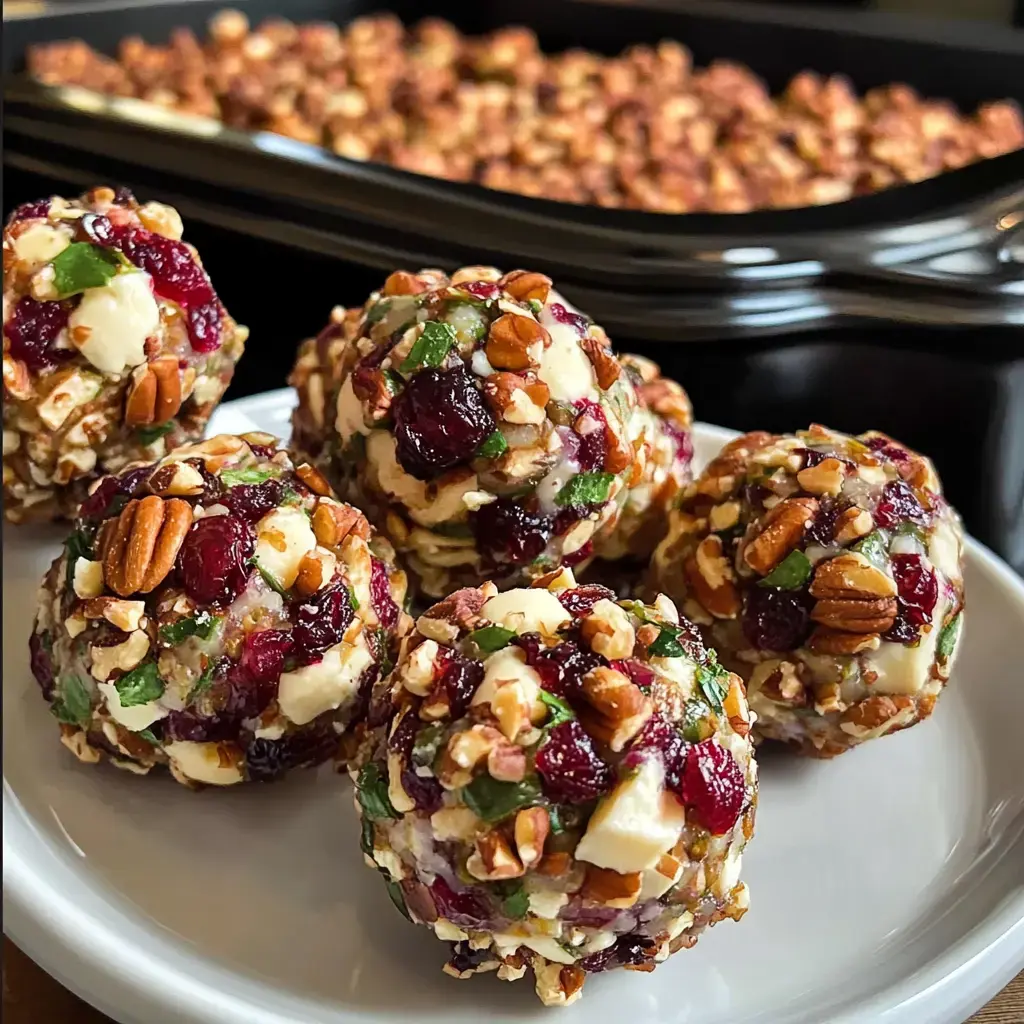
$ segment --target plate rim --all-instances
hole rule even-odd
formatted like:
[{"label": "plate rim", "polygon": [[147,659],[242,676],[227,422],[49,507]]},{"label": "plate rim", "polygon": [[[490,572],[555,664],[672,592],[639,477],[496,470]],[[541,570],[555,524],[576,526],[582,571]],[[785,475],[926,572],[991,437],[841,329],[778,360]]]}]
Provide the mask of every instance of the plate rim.
[{"label": "plate rim", "polygon": [[[191,953],[187,942],[154,924],[130,904],[108,903],[108,914],[99,920],[71,897],[72,887],[54,883],[81,879],[71,850],[33,826],[33,819],[3,776],[3,933],[73,993],[122,1024],[153,1024],[170,1012],[179,1024],[316,1024],[317,1004],[297,993],[288,993],[292,1008],[288,1017],[261,1005],[259,996],[283,991],[225,964],[208,964]],[[841,1009],[821,1024],[917,1024],[958,1024],[1004,987],[1024,966],[1024,887],[1007,893],[1001,904],[970,931],[903,980],[881,988],[854,1009]],[[1005,562],[973,537],[966,537],[967,557],[1024,601],[1024,583]],[[281,388],[225,403],[216,412],[247,414],[251,408],[295,404],[292,389]],[[739,432],[698,422],[694,430],[713,440],[728,440]],[[130,939],[140,933],[163,954],[160,958],[130,954],[139,949]],[[89,886],[89,900],[102,900],[104,890],[117,892],[97,875]],[[245,987],[237,994],[215,983],[216,975],[232,977]],[[351,1011],[351,1021],[373,1020],[365,1011]]]}]

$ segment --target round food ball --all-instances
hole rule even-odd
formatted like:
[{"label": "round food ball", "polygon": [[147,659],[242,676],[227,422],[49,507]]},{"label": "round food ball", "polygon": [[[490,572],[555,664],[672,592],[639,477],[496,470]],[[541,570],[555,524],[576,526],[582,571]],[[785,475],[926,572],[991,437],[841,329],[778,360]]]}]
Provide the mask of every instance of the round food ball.
[{"label": "round food ball", "polygon": [[292,380],[300,395],[293,427],[295,445],[318,456],[320,466],[346,499],[356,502],[404,555],[419,587],[432,598],[488,577],[501,587],[513,586],[563,564],[582,567],[594,558],[648,558],[664,531],[670,499],[689,477],[691,408],[682,387],[661,377],[657,365],[637,357],[616,358],[605,331],[562,301],[545,275],[525,271],[501,272],[491,267],[465,267],[449,277],[438,271],[394,272],[360,311],[337,309],[325,331],[302,346]]},{"label": "round food ball", "polygon": [[428,926],[453,949],[445,971],[459,978],[496,969],[501,980],[516,980],[532,967],[540,999],[551,1006],[575,1001],[587,974],[619,967],[647,972],[725,916],[738,920],[748,907],[747,887],[739,879],[742,852],[753,831],[757,789],[748,710],[740,678],[725,671],[666,597],[649,605],[621,600],[601,584],[577,585],[571,570],[562,567],[524,588],[501,592],[491,583],[458,591],[425,612],[403,644],[396,670],[372,698],[369,721],[384,723],[375,746],[356,774],[366,860],[384,875],[393,902],[414,921]]},{"label": "round food ball", "polygon": [[931,461],[875,430],[855,438],[815,425],[794,435],[747,434],[729,443],[685,492],[653,560],[653,585],[670,593],[718,651],[724,664],[744,677],[758,737],[784,741],[811,757],[833,757],[860,743],[910,726],[928,716],[949,676],[956,653],[964,605],[962,524],[943,496]]},{"label": "round food ball", "polygon": [[392,547],[374,534],[361,512],[336,500],[319,472],[307,464],[295,465],[270,434],[223,435],[178,448],[156,463],[133,467],[100,481],[82,507],[64,551],[44,578],[31,650],[32,669],[61,726],[62,740],[82,761],[97,762],[104,754],[116,765],[142,774],[163,763],[180,783],[221,785],[275,779],[294,767],[314,765],[344,751],[348,727],[360,721],[383,665],[393,663],[397,636],[412,626],[403,610],[405,575],[394,567]]},{"label": "round food ball", "polygon": [[194,249],[181,240],[182,222],[174,208],[153,202],[140,205],[128,190],[99,187],[72,201],[57,197],[21,206],[11,214],[3,231],[3,372],[5,399],[3,414],[3,488],[5,517],[14,522],[73,517],[92,480],[136,461],[151,461],[183,442],[201,437],[207,421],[229,383],[249,332],[226,314]]}]

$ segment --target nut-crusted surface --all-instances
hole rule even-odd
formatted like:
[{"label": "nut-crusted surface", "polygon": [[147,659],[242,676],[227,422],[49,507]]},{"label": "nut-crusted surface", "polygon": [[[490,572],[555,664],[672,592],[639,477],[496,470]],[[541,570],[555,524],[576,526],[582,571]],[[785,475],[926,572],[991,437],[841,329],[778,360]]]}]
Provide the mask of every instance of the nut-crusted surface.
[{"label": "nut-crusted surface", "polygon": [[[374,691],[368,718],[381,728],[363,744],[354,774],[366,862],[386,877],[393,900],[453,947],[445,972],[459,978],[495,969],[502,980],[515,980],[532,967],[538,995],[549,1006],[577,997],[587,974],[614,968],[650,970],[672,952],[693,945],[702,929],[726,917],[740,919],[749,900],[740,876],[741,852],[753,833],[757,770],[749,734],[750,715],[739,678],[722,669],[665,597],[650,605],[616,601],[606,587],[578,583],[565,568],[527,588],[499,592],[492,584],[460,592],[426,611],[406,638],[392,676]],[[629,634],[628,650],[605,658],[594,643]],[[511,751],[518,752],[519,772],[511,779],[500,772]],[[616,743],[608,736],[630,720],[636,725]]]},{"label": "nut-crusted surface", "polygon": [[128,190],[98,187],[74,201],[57,197],[21,206],[11,214],[3,231],[4,320],[3,345],[4,407],[3,491],[6,518],[15,522],[72,517],[92,481],[133,461],[156,459],[175,445],[199,437],[230,380],[248,334],[222,307],[193,249],[181,240],[181,220],[173,209],[154,202],[140,205]]},{"label": "nut-crusted surface", "polygon": [[662,377],[656,364],[636,356],[616,357],[604,330],[567,306],[544,275],[479,266],[462,268],[449,277],[436,270],[393,273],[360,311],[334,310],[329,326],[302,346],[291,379],[300,399],[292,421],[295,444],[312,456],[346,499],[358,505],[404,556],[420,589],[435,598],[489,575],[501,586],[511,586],[563,564],[582,566],[594,559],[647,559],[664,530],[670,501],[690,474],[692,408],[682,387]]},{"label": "nut-crusted surface", "polygon": [[[985,103],[965,116],[949,101],[920,98],[908,84],[888,84],[859,97],[846,77],[800,72],[776,98],[750,69],[722,60],[695,69],[689,50],[675,41],[633,46],[613,58],[579,49],[548,55],[541,52],[535,34],[525,27],[505,27],[481,37],[467,37],[445,21],[429,17],[407,30],[392,14],[358,18],[341,30],[329,23],[299,25],[274,17],[253,29],[238,11],[223,11],[211,21],[209,37],[201,44],[189,29],[177,29],[166,46],[131,37],[122,40],[116,61],[78,41],[56,42],[29,49],[28,71],[46,85],[75,85],[117,96],[132,96],[184,113],[217,118],[236,128],[272,131],[304,142],[320,144],[349,159],[379,161],[413,172],[563,201],[675,213],[708,210],[729,212],[830,203],[936,174],[1024,146],[1024,125],[1017,107],[1010,101]],[[415,284],[399,276],[392,294],[412,294]]]},{"label": "nut-crusted surface", "polygon": [[[103,755],[144,773],[155,765],[167,765],[176,779],[191,786],[276,779],[292,768],[315,764],[356,748],[371,687],[397,652],[397,641],[412,625],[403,610],[406,576],[394,567],[392,547],[374,534],[358,511],[310,488],[311,478],[269,434],[223,435],[174,450],[157,463],[131,465],[119,475],[101,479],[82,507],[63,551],[43,580],[31,650],[32,669],[69,745],[82,760],[96,762]],[[161,496],[172,480],[192,474],[202,486],[175,497]],[[331,525],[348,524],[326,537],[310,525],[328,507]]]},{"label": "nut-crusted surface", "polygon": [[959,517],[941,496],[941,486],[930,461],[881,433],[871,431],[855,439],[816,425],[795,435],[748,434],[728,444],[682,495],[669,532],[653,557],[651,585],[668,592],[696,622],[727,664],[745,678],[757,737],[788,741],[810,756],[832,757],[858,743],[913,724],[928,716],[950,673],[959,639],[963,608],[962,531]]}]

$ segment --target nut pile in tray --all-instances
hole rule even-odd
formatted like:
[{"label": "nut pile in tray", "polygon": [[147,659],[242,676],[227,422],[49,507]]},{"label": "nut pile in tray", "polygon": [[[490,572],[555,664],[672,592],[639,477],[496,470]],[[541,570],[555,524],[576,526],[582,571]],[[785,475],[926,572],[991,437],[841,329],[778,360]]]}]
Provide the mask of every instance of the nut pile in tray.
[{"label": "nut pile in tray", "polygon": [[[758,806],[755,743],[785,741],[796,753],[827,758],[927,718],[951,673],[963,617],[962,530],[929,461],[876,431],[853,438],[814,426],[795,435],[748,434],[728,444],[695,480],[687,394],[648,361],[616,353],[603,329],[566,302],[543,273],[482,267],[393,272],[359,309],[337,309],[321,335],[301,345],[292,378],[298,393],[291,452],[263,432],[196,439],[242,345],[168,207],[138,203],[121,190],[95,189],[79,202],[53,198],[15,211],[4,237],[5,496],[9,507],[74,515],[74,525],[41,584],[29,664],[66,745],[79,759],[145,775],[158,766],[192,789],[274,779],[330,760],[354,778],[361,848],[398,909],[450,947],[445,970],[459,979],[487,971],[512,982],[530,972],[546,1006],[574,1003],[588,975],[618,968],[648,972],[722,919],[741,920],[749,904],[740,869]],[[40,474],[75,429],[93,456],[80,475]],[[214,380],[199,412],[185,410],[201,379]],[[129,445],[126,432],[156,426],[161,437]],[[46,489],[46,500],[25,502],[25,481]],[[92,392],[64,386],[70,375],[96,381]],[[174,375],[147,374],[165,359]]]},{"label": "nut pile in tray", "polygon": [[269,19],[251,30],[244,13],[226,9],[211,19],[208,38],[201,43],[189,29],[176,29],[167,45],[150,44],[135,36],[122,40],[115,60],[78,41],[48,43],[29,49],[28,71],[43,84],[80,86],[111,95],[137,97],[170,109],[219,119],[234,128],[269,131],[326,147],[349,159],[376,161],[414,172],[547,199],[671,213],[702,211],[732,212],[823,204],[925,178],[1024,147],[1024,119],[1012,101],[988,102],[966,115],[948,100],[920,98],[908,84],[891,84],[858,96],[847,79],[801,71],[776,98],[748,67],[720,60],[703,69],[693,67],[689,51],[677,41],[630,48],[614,58],[577,49],[544,55],[532,30],[511,26],[480,37],[467,37],[447,22],[431,17],[408,29],[390,14],[358,18],[343,29],[331,23],[294,24],[282,18]]}]

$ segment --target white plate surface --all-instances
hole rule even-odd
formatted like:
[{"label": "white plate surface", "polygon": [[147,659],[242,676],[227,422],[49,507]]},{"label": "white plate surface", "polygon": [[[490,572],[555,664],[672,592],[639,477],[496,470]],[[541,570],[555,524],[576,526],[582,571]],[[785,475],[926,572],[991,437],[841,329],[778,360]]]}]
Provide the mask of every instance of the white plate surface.
[{"label": "white plate surface", "polygon": [[[72,989],[124,1024],[475,1024],[481,1019],[510,1024],[554,1015],[561,1024],[643,1021],[647,1024],[941,1024],[962,1021],[1024,966],[1024,683],[1018,645],[1024,632],[1024,583],[975,541],[968,544],[968,621],[964,646],[950,686],[931,721],[827,763],[798,760],[772,752],[763,755],[757,833],[743,860],[753,906],[741,923],[723,922],[650,975],[616,972],[589,979],[582,1002],[565,1011],[543,1011],[528,981],[507,985],[490,975],[458,983],[439,972],[444,950],[425,929],[412,928],[394,911],[377,879],[361,863],[348,782],[323,769],[276,784],[193,794],[160,774],[147,778],[78,764],[64,748],[28,669],[27,649],[37,581],[58,548],[60,529],[5,528],[3,577],[4,795],[4,928],[27,952]],[[215,429],[288,431],[289,392],[279,391],[229,404],[217,413]],[[707,459],[731,434],[702,425],[696,433],[698,459]]]}]

